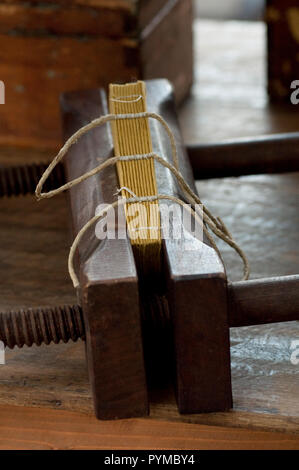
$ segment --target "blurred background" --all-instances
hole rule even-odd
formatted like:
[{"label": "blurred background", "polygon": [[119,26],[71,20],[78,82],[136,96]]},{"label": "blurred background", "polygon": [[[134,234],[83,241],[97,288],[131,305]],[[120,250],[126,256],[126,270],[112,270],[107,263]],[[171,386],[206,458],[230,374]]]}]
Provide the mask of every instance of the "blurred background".
[{"label": "blurred background", "polygon": [[202,18],[224,19],[249,20],[259,20],[263,18],[263,13],[265,5],[265,0],[221,0],[223,1],[215,0],[194,0],[196,15]]}]

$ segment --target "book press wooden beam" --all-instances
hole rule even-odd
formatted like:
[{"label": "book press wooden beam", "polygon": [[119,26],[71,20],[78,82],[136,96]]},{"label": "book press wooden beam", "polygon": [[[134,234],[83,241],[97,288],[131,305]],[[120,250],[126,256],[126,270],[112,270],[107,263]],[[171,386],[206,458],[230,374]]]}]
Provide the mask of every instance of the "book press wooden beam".
[{"label": "book press wooden beam", "polygon": [[[139,277],[129,239],[119,240],[108,239],[100,246],[93,232],[87,233],[80,246],[77,261],[80,274],[79,306],[33,309],[0,314],[0,339],[9,347],[73,340],[80,338],[86,339],[87,359],[97,418],[108,419],[138,416],[148,413],[148,385],[153,379],[160,380],[167,368],[173,369],[179,410],[183,413],[221,411],[232,408],[230,369],[229,327],[234,327],[285,321],[299,320],[299,275],[232,283],[227,282],[225,271],[216,253],[207,243],[196,240],[194,251],[183,251],[179,241],[164,240],[163,253],[164,276],[158,286],[145,286]],[[68,194],[73,235],[93,216],[99,203],[112,201],[118,184],[114,166],[72,188]],[[113,143],[109,125],[92,130],[72,147],[65,162],[65,176],[68,181],[93,168],[113,154]],[[62,99],[64,130],[66,138],[92,119],[108,112],[106,95],[102,89],[65,94]],[[190,185],[195,188],[192,172],[179,131],[170,84],[163,80],[147,82],[148,109],[163,116],[175,134],[178,145],[181,172]],[[42,170],[21,167],[17,169],[1,169],[0,176],[2,195],[12,195],[33,191]],[[164,131],[155,125],[151,128],[154,150],[165,158],[171,158]],[[180,194],[171,177],[165,177],[164,169],[157,172],[159,191],[175,195]],[[194,158],[195,148],[190,151],[194,168],[200,168],[201,147]],[[51,185],[60,185],[63,173],[58,166]],[[255,156],[258,144],[270,146],[271,137],[263,142],[258,139],[253,144]],[[151,314],[156,321],[148,322]],[[27,174],[26,185],[22,177]],[[289,141],[285,146],[289,152]]]},{"label": "book press wooden beam", "polygon": [[233,176],[240,176],[244,175],[281,173],[299,171],[299,132],[287,133],[275,134],[257,137],[241,138],[225,141],[218,143],[208,143],[192,145],[187,148],[190,161],[195,179],[219,178]]},{"label": "book press wooden beam", "polygon": [[[148,338],[146,319],[143,331],[145,350],[143,352],[140,323],[141,311],[148,313],[148,308],[143,303],[143,295],[148,303],[155,297],[155,305],[163,306],[167,302],[174,331],[177,394],[180,411],[185,412],[231,408],[231,392],[228,327],[226,301],[226,282],[224,270],[215,251],[205,245],[197,247],[181,256],[182,247],[170,240],[164,240],[164,269],[167,274],[158,285],[141,285],[139,297],[137,272],[129,239],[121,240],[106,240],[103,247],[96,248],[91,252],[90,246],[97,245],[93,230],[89,237],[79,247],[79,255],[83,260],[87,250],[89,254],[88,261],[81,261],[81,300],[87,328],[87,353],[90,376],[96,402],[96,414],[102,418],[128,416],[144,414],[148,407],[145,369],[143,363],[143,353],[147,363],[151,361],[152,351],[157,348],[155,330],[150,328],[152,338]],[[113,200],[117,185],[115,168],[111,167],[101,174],[87,180],[69,192],[74,236],[94,214],[98,204]],[[113,143],[109,125],[95,130],[79,141],[69,153],[66,162],[67,181],[77,177],[113,155]],[[77,129],[98,116],[109,112],[105,93],[96,90],[64,95],[62,102],[64,119],[65,137],[72,135]],[[180,170],[186,180],[195,189],[191,168],[180,137],[171,88],[167,81],[147,81],[147,95],[148,111],[161,115],[171,127],[176,137],[180,158]],[[163,128],[155,125],[151,130],[154,151],[171,161],[169,145]],[[177,195],[177,189],[163,167],[156,166],[159,193]],[[152,313],[158,321],[167,315],[160,306],[160,311]],[[164,352],[162,339],[160,354],[155,354],[162,359]],[[203,349],[207,352],[201,355]]]}]

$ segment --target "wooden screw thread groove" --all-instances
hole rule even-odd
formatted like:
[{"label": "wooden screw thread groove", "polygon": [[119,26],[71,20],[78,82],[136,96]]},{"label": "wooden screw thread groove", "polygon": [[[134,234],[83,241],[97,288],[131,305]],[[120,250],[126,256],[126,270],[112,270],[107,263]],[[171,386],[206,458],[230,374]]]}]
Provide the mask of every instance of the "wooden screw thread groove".
[{"label": "wooden screw thread groove", "polygon": [[[0,167],[0,197],[9,197],[30,194],[34,194],[36,186],[42,175],[49,164],[40,163],[42,164],[35,164],[16,166]],[[64,170],[62,165],[58,165],[50,176],[46,184],[47,186],[47,190],[51,190],[64,184],[65,180]]]},{"label": "wooden screw thread groove", "polygon": [[62,340],[65,344],[70,340],[75,342],[80,338],[85,340],[85,330],[82,310],[80,306],[51,307],[32,309],[26,309],[16,312],[12,311],[5,313],[0,313],[0,340],[8,347],[12,349],[15,346],[22,347],[25,345],[29,346],[54,343],[57,344]]}]

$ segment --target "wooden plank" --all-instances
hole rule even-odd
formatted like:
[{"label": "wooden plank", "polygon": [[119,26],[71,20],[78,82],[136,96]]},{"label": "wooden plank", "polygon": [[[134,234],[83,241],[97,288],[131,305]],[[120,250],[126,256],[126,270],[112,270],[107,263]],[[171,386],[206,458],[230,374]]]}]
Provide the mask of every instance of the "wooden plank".
[{"label": "wooden plank", "polygon": [[57,1],[47,2],[47,8],[39,2],[31,2],[30,6],[21,2],[1,2],[0,9],[0,30],[1,34],[10,34],[13,32],[20,35],[27,34],[33,34],[43,36],[57,34],[62,36],[79,34],[98,35],[117,38],[125,36],[128,32],[128,25],[132,24],[132,31],[134,26],[134,18],[131,11],[127,8],[112,8],[108,3],[101,5],[95,2],[88,4],[88,2],[72,2],[72,4]]},{"label": "wooden plank", "polygon": [[140,58],[142,66],[142,78],[147,80],[158,78],[167,78],[174,86],[177,103],[181,103],[188,94],[192,84],[193,78],[193,40],[192,27],[193,23],[192,6],[192,0],[169,0],[152,21],[143,29],[140,39]]},{"label": "wooden plank", "polygon": [[[0,144],[9,145],[13,143],[35,147],[56,147],[60,145],[61,138],[58,100],[60,93],[72,90],[89,89],[101,86],[105,87],[112,82],[129,82],[133,77],[147,79],[165,77],[173,81],[177,92],[177,98],[180,102],[187,94],[190,88],[192,79],[192,38],[191,34],[192,22],[190,0],[171,0],[159,2],[147,0],[145,4],[133,1],[113,2],[83,2],[73,9],[66,3],[52,3],[53,8],[58,5],[58,9],[51,10],[51,5],[46,8],[40,3],[34,7],[32,16],[30,6],[18,4],[14,10],[14,4],[0,5],[0,76],[6,87],[6,105],[1,108],[1,123]],[[1,28],[1,20],[2,16],[9,16],[9,21],[3,20],[7,26]],[[139,25],[139,16],[145,7],[143,20]],[[123,34],[119,35],[119,29],[123,27]],[[88,8],[92,9],[92,16]]]},{"label": "wooden plank", "polygon": [[[175,344],[177,375],[176,373],[178,402],[179,410],[183,413],[199,413],[229,410],[232,406],[232,398],[230,368],[229,331],[227,316],[226,279],[220,270],[221,268],[216,260],[212,263],[213,254],[207,252],[201,257],[202,265],[207,270],[195,275],[189,262],[198,262],[193,252],[177,263],[176,252],[169,254],[169,261],[171,268],[170,299],[174,325]],[[205,256],[207,261],[203,264]]]},{"label": "wooden plank", "polygon": [[[226,279],[223,267],[215,251],[206,244],[193,237],[191,250],[186,249],[186,240],[177,240],[166,238],[164,242],[167,295],[170,306],[171,321],[173,322],[176,369],[177,398],[180,411],[185,413],[224,410],[232,407],[229,347],[229,334],[227,314]],[[180,171],[191,187],[195,189],[195,184],[179,130],[170,86],[162,81],[154,81],[147,84],[148,100],[148,109],[161,115],[167,122],[175,135],[178,148]],[[157,164],[157,180],[159,193],[170,194],[183,198],[182,193],[164,168]],[[164,131],[156,126],[152,130],[153,149],[171,163],[173,161]],[[162,216],[162,225],[167,222]]]},{"label": "wooden plank", "polygon": [[[88,6],[92,5],[95,7],[109,7],[113,9],[116,8],[122,8],[127,10],[132,9],[137,2],[134,0],[49,0],[47,3],[57,5],[77,5]],[[23,3],[23,0],[3,0],[2,3],[10,4],[19,3]],[[40,0],[32,0],[31,3],[34,4],[38,4]]]},{"label": "wooden plank", "polygon": [[139,8],[137,9],[138,13],[138,22],[139,30],[142,31],[149,25],[153,22],[154,23],[159,22],[160,12],[163,11],[166,5],[167,10],[172,3],[173,5],[173,0],[150,0],[152,1],[144,0],[139,0]]},{"label": "wooden plank", "polygon": [[[184,415],[178,414],[176,401],[169,383],[169,368],[164,368],[164,380],[151,387],[151,416],[157,419],[220,426],[298,433],[299,428],[298,391],[298,367],[290,363],[291,341],[299,337],[299,322],[289,322],[283,324],[263,325],[231,329],[231,348],[234,409],[230,412]],[[67,273],[67,259],[69,247],[67,224],[67,210],[64,195],[44,204],[38,203],[30,196],[19,198],[0,198],[1,225],[0,238],[0,256],[2,268],[0,272],[1,292],[0,311],[22,307],[76,303],[76,298]],[[241,245],[245,246],[252,266],[252,278],[298,273],[298,237],[292,226],[298,224],[298,174],[284,175],[261,176],[202,181],[199,186],[200,192],[208,207],[221,214]],[[0,403],[90,413],[94,413],[86,362],[85,343],[74,343],[18,349],[6,351],[6,366],[1,366],[0,383]],[[230,278],[239,279],[241,268],[231,250],[223,247],[224,255]],[[248,233],[255,233],[249,237],[252,241],[248,244]],[[154,343],[150,337],[151,346],[156,345],[157,335]],[[28,160],[28,151],[25,151],[24,160]],[[21,163],[21,151],[16,156]],[[3,159],[11,156],[3,152]],[[256,217],[258,225],[251,225]]]},{"label": "wooden plank", "polygon": [[[179,111],[185,142],[195,143],[220,140],[236,137],[261,135],[278,132],[298,131],[298,110],[267,106],[263,79],[264,49],[264,25],[260,23],[216,23],[208,21],[195,23],[196,43],[196,81],[192,96]],[[151,396],[151,416],[157,419],[198,424],[233,427],[242,429],[273,430],[298,434],[299,425],[298,406],[298,368],[290,363],[290,343],[299,336],[298,322],[231,329],[232,376],[234,400],[234,410],[230,412],[188,415],[179,415],[172,392],[164,383]],[[1,310],[23,306],[77,302],[65,268],[69,245],[66,223],[67,213],[65,202],[62,196],[41,207],[32,197],[0,199],[1,218],[0,245],[1,271]],[[298,273],[298,237],[294,228],[298,223],[298,174],[284,174],[203,181],[198,184],[199,193],[210,209],[221,215],[247,253],[251,263],[252,278]],[[0,402],[6,407],[10,404],[92,413],[92,400],[87,376],[84,343],[27,348],[20,350],[6,351],[7,365],[1,368],[0,387]],[[22,164],[26,162],[49,161],[54,152],[14,147],[0,149],[0,162],[4,164]],[[230,249],[223,248],[230,278],[240,279],[240,266]]]},{"label": "wooden plank", "polygon": [[[9,36],[9,42],[6,35],[0,35],[0,64],[1,78],[6,86],[6,98],[9,105],[1,107],[1,126],[0,143],[12,144],[13,142],[23,146],[57,147],[61,141],[61,133],[59,103],[59,97],[60,93],[72,90],[93,88],[99,85],[106,86],[111,81],[122,79],[127,81],[133,76],[138,75],[138,68],[135,55],[137,50],[135,42],[112,41],[104,37],[90,37],[83,41],[77,37],[35,37]],[[98,63],[104,63],[106,67],[99,67]],[[34,95],[34,107],[31,99]]]},{"label": "wooden plank", "polygon": [[36,0],[31,1],[30,5],[18,0],[13,1],[5,0],[0,4],[0,32],[7,34],[13,33],[18,34],[32,34],[45,35],[56,34],[60,35],[79,34],[98,35],[116,38],[135,36],[154,19],[161,9],[170,0],[113,0],[75,0],[71,1],[61,0],[49,0],[46,7]]},{"label": "wooden plank", "polygon": [[52,450],[56,449],[65,450],[75,449],[82,450],[102,449],[127,450],[151,449],[186,450],[298,450],[299,446],[299,440],[297,436],[290,434],[261,432],[246,430],[239,430],[226,427],[204,426],[153,420],[138,419],[109,422],[99,422],[92,416],[62,411],[48,410],[44,409],[0,406],[0,449]]},{"label": "wooden plank", "polygon": [[[103,419],[121,418],[144,415],[148,410],[141,332],[137,275],[131,246],[128,238],[122,240],[107,238],[104,244],[98,244],[94,226],[80,244],[78,252],[79,256],[80,295],[85,319],[88,367],[97,417]],[[115,168],[111,167],[100,175],[96,175],[70,190],[70,210],[74,238],[89,219],[95,215],[98,205],[112,202],[118,185]],[[112,139],[109,126],[105,125],[84,136],[69,152],[66,161],[67,180],[71,180],[96,167],[100,161],[104,161],[110,156],[113,149]],[[84,124],[101,115],[107,114],[107,102],[104,92],[95,90],[62,95],[62,106],[65,138],[69,137]]]}]

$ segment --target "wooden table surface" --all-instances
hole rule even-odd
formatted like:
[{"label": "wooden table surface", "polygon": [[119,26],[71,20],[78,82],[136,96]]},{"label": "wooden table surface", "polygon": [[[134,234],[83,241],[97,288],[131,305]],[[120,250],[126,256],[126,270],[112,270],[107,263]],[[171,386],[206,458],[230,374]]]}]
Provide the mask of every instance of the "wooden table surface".
[{"label": "wooden table surface", "polygon": [[[299,340],[299,322],[231,329],[231,346],[234,408],[231,412],[180,416],[177,411],[172,389],[151,390],[151,413],[149,418],[110,422],[99,422],[93,416],[83,342],[9,350],[6,354],[7,365],[0,367],[0,448],[161,448],[175,449],[266,448],[299,448],[299,365],[293,365],[290,360],[292,340]],[[192,94],[179,112],[186,142],[218,141],[227,138],[299,130],[298,109],[270,108],[266,100],[264,70],[264,25],[257,23],[230,23],[196,22],[195,27],[196,49],[196,78]],[[67,273],[66,261],[69,245],[64,196],[37,204],[31,196],[0,200],[1,228],[0,233],[0,257],[1,311],[18,307],[77,303]],[[299,175],[295,173],[282,175],[263,175],[198,182],[199,193],[209,208],[222,217],[247,253],[252,266],[252,278],[299,273],[298,225]],[[1,148],[0,163],[9,164],[32,161],[48,160],[51,154],[46,150]],[[222,245],[230,278],[237,279],[242,268],[235,255]]]}]

